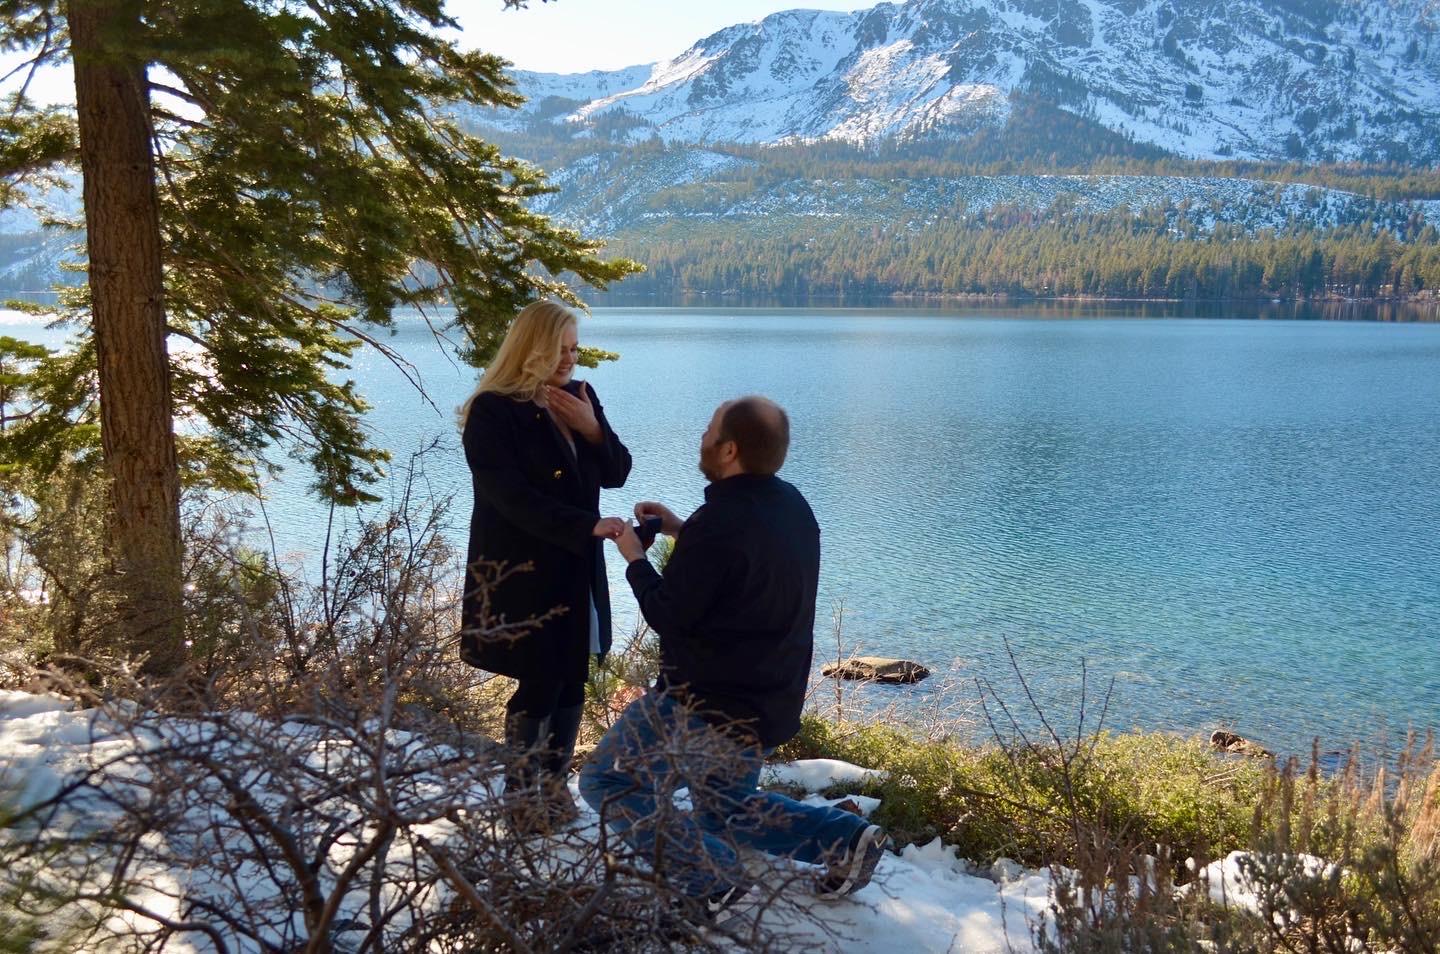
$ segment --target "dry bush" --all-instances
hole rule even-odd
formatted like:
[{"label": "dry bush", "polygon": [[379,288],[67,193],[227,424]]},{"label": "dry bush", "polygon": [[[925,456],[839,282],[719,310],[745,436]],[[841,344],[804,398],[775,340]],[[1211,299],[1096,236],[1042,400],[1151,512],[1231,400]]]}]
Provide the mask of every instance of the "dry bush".
[{"label": "dry bush", "polygon": [[1316,751],[1304,773],[1294,759],[1276,769],[1255,812],[1253,858],[1246,862],[1246,874],[1257,886],[1260,901],[1258,916],[1244,921],[1240,935],[1256,950],[1313,954],[1360,954],[1386,952],[1430,954],[1440,949],[1440,847],[1435,836],[1440,822],[1440,761],[1436,757],[1433,736],[1411,736],[1402,752],[1393,759],[1366,760],[1354,751],[1337,775],[1321,774]]},{"label": "dry bush", "polygon": [[9,498],[0,514],[0,542],[4,546],[3,578],[0,582],[0,650],[8,660],[28,664],[61,656],[103,658],[112,640],[109,635],[119,618],[115,576],[104,545],[104,521],[107,504],[104,485],[84,468],[67,465],[44,477],[30,477],[19,487],[7,487]]},{"label": "dry bush", "polygon": [[[753,859],[764,886],[749,917],[704,933],[686,926],[672,908],[679,897],[662,860],[633,852],[593,825],[524,836],[510,830],[515,804],[499,788],[509,753],[473,736],[465,746],[434,741],[441,734],[404,716],[399,697],[406,667],[426,664],[427,649],[395,643],[370,664],[383,673],[378,694],[356,693],[348,672],[315,673],[306,685],[312,705],[283,723],[235,708],[198,707],[190,715],[175,715],[137,683],[122,703],[89,695],[81,683],[65,686],[93,707],[87,763],[57,791],[16,811],[0,844],[6,894],[25,918],[51,920],[83,935],[65,942],[73,949],[159,951],[174,940],[205,940],[218,951],[450,951],[711,950],[728,941],[749,950],[786,950],[795,946],[790,934],[807,917],[793,899],[807,894],[812,873],[779,860]],[[661,831],[676,830],[684,808],[667,802],[654,815]],[[662,743],[703,759],[705,739],[676,737]]]},{"label": "dry bush", "polygon": [[[659,637],[649,626],[642,615],[638,615],[631,633],[615,639],[611,651],[593,667],[586,688],[582,741],[587,743],[587,749],[614,724],[629,703],[637,699],[656,682],[660,666]],[[659,536],[649,553],[649,559],[657,569],[663,570],[675,545],[668,537]]]},{"label": "dry bush", "polygon": [[[673,910],[677,894],[663,865],[634,854],[593,824],[522,836],[511,826],[526,797],[501,793],[506,764],[532,754],[510,752],[492,742],[503,707],[503,684],[458,660],[458,561],[442,540],[443,513],[408,479],[394,513],[341,534],[326,551],[321,580],[309,586],[240,542],[233,520],[215,509],[199,515],[190,535],[188,609],[196,665],[180,681],[149,685],[112,661],[49,653],[43,671],[13,657],[7,664],[9,684],[42,685],[85,706],[89,729],[83,759],[55,790],[15,804],[0,830],[0,917],[14,925],[47,927],[27,950],[157,951],[193,941],[220,951],[290,952],[712,950],[723,944],[777,951],[793,948],[790,932],[809,917],[794,901],[811,874],[782,860],[753,859],[766,888],[750,917],[705,933],[687,925]],[[486,565],[479,570],[481,585],[495,587],[522,569]],[[681,817],[683,805],[665,804],[657,816],[664,827]],[[486,630],[503,639],[514,625],[489,619]]]},{"label": "dry bush", "polygon": [[[1251,798],[1252,824],[1243,852],[1231,856],[1240,884],[1210,884],[1206,870],[1212,849],[1236,846],[1195,842],[1182,846],[1156,841],[1139,816],[1127,810],[1119,780],[1097,756],[1108,745],[1102,717],[1088,725],[1083,667],[1075,735],[1057,733],[1030,691],[1012,655],[1011,662],[1040,735],[1033,738],[990,689],[988,706],[1003,714],[1006,732],[992,719],[995,736],[1015,774],[1015,791],[1022,791],[1037,770],[1049,778],[1060,797],[1049,814],[1069,836],[1055,842],[1051,868],[1056,891],[1047,924],[1037,924],[1033,940],[1042,952],[1205,952],[1211,954],[1433,954],[1440,949],[1440,773],[1432,737],[1411,737],[1402,754],[1367,771],[1357,752],[1337,775],[1322,774],[1317,745],[1305,772],[1294,758],[1279,766],[1266,762]],[[1256,766],[1237,763],[1233,773],[1215,776],[1228,790],[1240,773],[1256,775]],[[1229,842],[1232,832],[1212,825],[1207,831],[1218,842]]]},{"label": "dry bush", "polygon": [[586,688],[582,739],[592,745],[612,726],[629,704],[644,694],[655,682],[659,672],[660,656],[658,637],[641,617],[637,621],[633,631],[621,640],[617,639],[610,653],[593,667]]},{"label": "dry bush", "polygon": [[982,707],[995,744],[1003,757],[1000,776],[1007,796],[1014,798],[1020,825],[1031,828],[1031,839],[1044,849],[1054,888],[1048,917],[1033,925],[1033,940],[1038,951],[1092,954],[1145,951],[1153,954],[1209,951],[1210,938],[1196,926],[1205,899],[1176,892],[1174,847],[1155,843],[1152,830],[1127,808],[1118,780],[1109,774],[1101,753],[1108,736],[1104,726],[1113,682],[1092,698],[1087,667],[1082,660],[1073,731],[1062,730],[1035,698],[1018,660],[1006,643],[1007,657],[1024,701],[1024,716],[1018,715],[987,680],[980,681]]}]

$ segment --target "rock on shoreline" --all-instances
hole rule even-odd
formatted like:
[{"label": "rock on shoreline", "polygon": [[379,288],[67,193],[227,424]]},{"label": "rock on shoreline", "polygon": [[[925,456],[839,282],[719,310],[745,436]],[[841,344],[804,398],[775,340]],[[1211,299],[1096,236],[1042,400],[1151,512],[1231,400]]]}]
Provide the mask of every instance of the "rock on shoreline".
[{"label": "rock on shoreline", "polygon": [[1216,730],[1211,734],[1210,741],[1213,748],[1220,751],[1257,758],[1274,758],[1274,754],[1255,741],[1225,730]]},{"label": "rock on shoreline", "polygon": [[908,684],[918,682],[930,676],[930,670],[919,662],[881,657],[861,656],[825,665],[822,669],[822,676],[839,679],[869,681],[892,684]]}]

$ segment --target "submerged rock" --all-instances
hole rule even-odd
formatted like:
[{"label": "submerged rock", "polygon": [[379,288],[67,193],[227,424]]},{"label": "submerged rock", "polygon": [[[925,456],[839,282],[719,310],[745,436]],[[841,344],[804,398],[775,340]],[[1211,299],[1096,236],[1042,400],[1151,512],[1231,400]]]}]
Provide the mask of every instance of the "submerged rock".
[{"label": "submerged rock", "polygon": [[822,668],[822,676],[840,679],[872,681],[886,683],[905,684],[918,682],[930,676],[930,670],[918,662],[880,657],[861,656],[848,659],[839,663],[828,664]]}]

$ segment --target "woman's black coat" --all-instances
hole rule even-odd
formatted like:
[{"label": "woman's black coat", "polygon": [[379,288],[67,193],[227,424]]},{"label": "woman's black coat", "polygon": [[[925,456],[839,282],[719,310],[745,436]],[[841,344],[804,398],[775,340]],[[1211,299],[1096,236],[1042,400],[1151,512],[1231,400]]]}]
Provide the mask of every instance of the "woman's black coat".
[{"label": "woman's black coat", "polygon": [[[564,389],[578,397],[585,386],[605,439],[593,446],[576,434],[574,452],[547,412],[536,404],[486,392],[473,400],[463,429],[463,445],[473,479],[474,501],[467,556],[468,571],[463,603],[461,653],[466,662],[488,671],[515,677],[581,682],[589,675],[589,601],[592,591],[598,616],[601,653],[608,651],[611,640],[610,604],[601,540],[592,534],[599,517],[599,488],[623,486],[631,467],[631,455],[611,429],[593,389],[573,380]],[[534,569],[514,574],[490,593],[489,619],[485,619],[475,562],[499,563],[510,569],[530,562]],[[555,610],[556,614],[518,637],[513,632],[487,635],[496,624],[521,624]]]}]

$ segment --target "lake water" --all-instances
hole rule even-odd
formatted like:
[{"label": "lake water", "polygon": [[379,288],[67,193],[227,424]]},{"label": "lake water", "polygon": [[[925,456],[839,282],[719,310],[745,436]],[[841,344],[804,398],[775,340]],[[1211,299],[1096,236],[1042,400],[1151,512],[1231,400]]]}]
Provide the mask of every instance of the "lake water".
[{"label": "lake water", "polygon": [[[604,494],[607,513],[626,513],[637,499],[660,499],[685,514],[702,502],[704,481],[696,469],[698,438],[716,403],[747,392],[767,393],[790,410],[792,453],[782,475],[805,491],[823,527],[819,655],[834,655],[828,618],[843,603],[845,648],[920,659],[942,677],[914,689],[866,691],[923,705],[943,682],[991,678],[1009,703],[1024,702],[1007,662],[1006,642],[1052,715],[1072,724],[1082,659],[1094,687],[1115,679],[1107,724],[1193,732],[1226,725],[1290,751],[1306,750],[1314,734],[1331,746],[1440,724],[1440,324],[1135,318],[1123,307],[1064,321],[1036,309],[600,308],[581,325],[581,342],[620,352],[621,361],[583,372],[637,461],[628,487]],[[443,354],[419,320],[403,318],[392,344],[414,361],[438,410],[418,398],[383,359],[367,354],[356,374],[372,401],[375,437],[402,458],[438,434],[443,448],[427,458],[427,477],[437,493],[458,492],[454,536],[462,544],[470,489],[452,417],[475,377]],[[308,478],[297,472],[271,488],[270,511],[285,551],[312,548],[324,512],[298,492]],[[622,618],[635,613],[617,560],[610,574]]]}]

